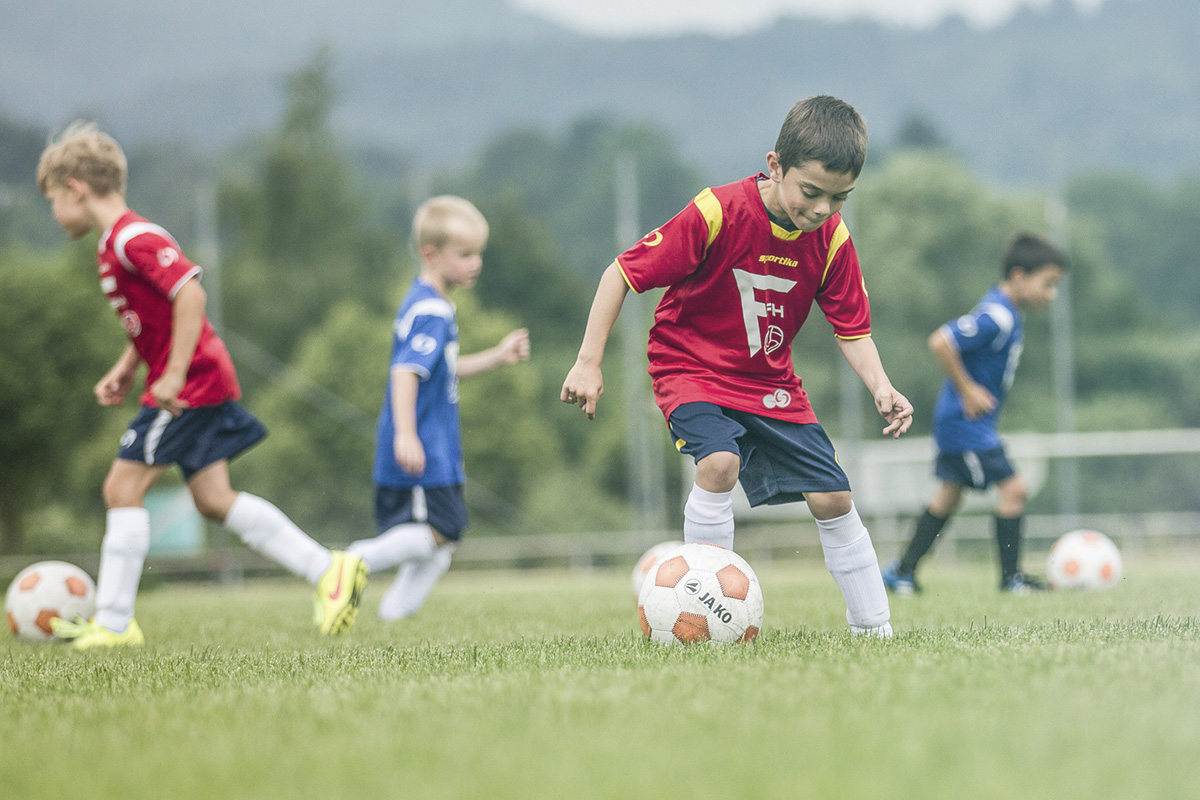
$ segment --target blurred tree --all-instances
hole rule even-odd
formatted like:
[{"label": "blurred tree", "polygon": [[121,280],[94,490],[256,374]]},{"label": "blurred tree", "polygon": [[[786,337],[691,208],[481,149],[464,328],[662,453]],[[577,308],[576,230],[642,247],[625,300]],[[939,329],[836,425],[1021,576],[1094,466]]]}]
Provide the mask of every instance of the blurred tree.
[{"label": "blurred tree", "polygon": [[[68,264],[59,259],[10,253],[0,260],[0,339],[6,345],[0,349],[0,416],[5,420],[0,435],[0,551],[13,554],[21,549],[26,512],[48,502],[72,502],[72,498],[62,496],[77,451],[93,439],[104,418],[104,410],[98,405],[90,389],[112,364],[123,348],[123,336],[95,286],[94,260],[90,270],[80,265],[89,258],[95,241],[73,249],[76,257]],[[93,488],[94,498],[99,498],[99,485]]]},{"label": "blurred tree", "polygon": [[1092,217],[1099,223],[1093,231],[1121,271],[1132,278],[1141,292],[1163,312],[1172,315],[1181,323],[1195,319],[1195,309],[1200,307],[1200,272],[1195,269],[1196,255],[1200,250],[1200,175],[1186,176],[1173,186],[1160,187],[1141,176],[1118,174],[1093,174],[1080,177],[1070,182],[1066,201],[1073,212]]},{"label": "blurred tree", "polygon": [[324,47],[286,81],[288,103],[279,129],[267,142],[254,175],[226,177],[221,190],[221,218],[226,242],[232,245],[225,271],[225,325],[286,362],[305,333],[319,324],[329,309],[341,299],[353,299],[370,309],[382,312],[399,250],[394,238],[370,227],[352,171],[338,149],[329,123],[335,94],[331,81],[332,55]]},{"label": "blurred tree", "polygon": [[894,148],[900,150],[910,149],[925,150],[948,150],[948,143],[934,119],[926,112],[910,112],[903,120],[896,134]]}]

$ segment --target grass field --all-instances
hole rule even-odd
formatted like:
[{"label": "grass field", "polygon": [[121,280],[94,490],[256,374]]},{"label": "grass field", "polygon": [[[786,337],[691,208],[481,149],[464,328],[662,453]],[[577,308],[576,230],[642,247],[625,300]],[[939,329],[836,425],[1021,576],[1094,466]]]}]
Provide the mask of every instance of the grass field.
[{"label": "grass field", "polygon": [[822,565],[804,562],[758,566],[766,600],[765,631],[753,647],[661,648],[639,640],[626,572],[450,572],[418,618],[388,625],[372,616],[383,585],[370,586],[359,625],[345,638],[323,640],[309,625],[308,588],[295,581],[270,581],[232,588],[166,583],[142,593],[137,614],[149,641],[143,650],[87,654],[0,639],[0,796],[7,798],[776,798],[1200,798],[1200,580],[1200,560],[1174,558],[1128,564],[1124,584],[1109,593],[1003,596],[995,591],[991,566],[928,566],[924,596],[892,602],[896,639],[886,642],[849,637],[840,596]]}]

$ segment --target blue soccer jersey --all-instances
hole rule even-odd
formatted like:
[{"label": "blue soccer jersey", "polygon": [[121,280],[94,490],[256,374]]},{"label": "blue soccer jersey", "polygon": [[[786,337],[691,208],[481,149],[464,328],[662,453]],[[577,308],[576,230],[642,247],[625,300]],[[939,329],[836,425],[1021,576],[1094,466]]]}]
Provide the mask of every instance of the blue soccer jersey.
[{"label": "blue soccer jersey", "polygon": [[944,382],[936,403],[934,413],[934,436],[939,451],[946,453],[978,452],[1002,447],[997,428],[997,419],[1011,385],[1022,349],[1022,320],[1016,305],[997,287],[992,287],[969,313],[943,325],[940,330],[949,342],[958,349],[966,370],[973,380],[993,394],[997,402],[993,412],[975,419],[967,419],[964,415],[961,398],[948,379]]},{"label": "blue soccer jersey", "polygon": [[459,350],[458,331],[454,306],[432,286],[417,278],[400,306],[394,324],[390,370],[402,369],[418,374],[419,382],[416,407],[417,433],[425,452],[426,465],[422,475],[410,475],[397,464],[394,453],[395,426],[393,417],[390,373],[377,426],[376,456],[373,477],[376,485],[399,488],[418,486],[430,488],[465,484],[459,410],[457,363]]}]

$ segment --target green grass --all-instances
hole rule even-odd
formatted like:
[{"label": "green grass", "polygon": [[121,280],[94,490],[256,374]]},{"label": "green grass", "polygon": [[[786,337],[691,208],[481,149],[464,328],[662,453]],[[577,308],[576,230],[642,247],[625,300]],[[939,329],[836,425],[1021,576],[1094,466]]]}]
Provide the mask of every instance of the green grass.
[{"label": "green grass", "polygon": [[1129,564],[1124,584],[1109,593],[1010,597],[995,592],[991,566],[930,566],[923,575],[926,595],[893,602],[894,641],[851,639],[833,580],[815,563],[759,565],[767,603],[765,631],[751,647],[660,648],[639,640],[626,573],[449,573],[417,619],[387,625],[372,616],[383,585],[371,586],[359,625],[343,639],[321,639],[308,624],[308,589],[297,581],[263,582],[236,588],[166,584],[143,592],[137,612],[149,642],[141,651],[78,654],[59,646],[0,641],[0,795],[6,798],[392,798],[1001,798],[1200,797],[1200,627],[1198,563],[1176,559]]}]

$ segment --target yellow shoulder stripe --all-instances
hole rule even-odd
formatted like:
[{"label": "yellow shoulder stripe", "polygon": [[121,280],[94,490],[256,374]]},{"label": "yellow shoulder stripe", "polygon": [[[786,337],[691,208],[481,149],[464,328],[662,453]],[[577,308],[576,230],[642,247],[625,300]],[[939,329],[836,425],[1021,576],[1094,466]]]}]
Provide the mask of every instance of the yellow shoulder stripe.
[{"label": "yellow shoulder stripe", "polygon": [[849,232],[844,220],[839,220],[839,224],[836,228],[832,237],[827,255],[825,269],[822,275],[820,285],[824,285],[827,274],[831,266],[832,262],[840,248],[849,238]]},{"label": "yellow shoulder stripe", "polygon": [[723,222],[723,212],[720,202],[715,196],[710,188],[706,188],[694,198],[693,202],[700,211],[707,224],[708,230],[706,249],[711,246],[721,229]]}]

